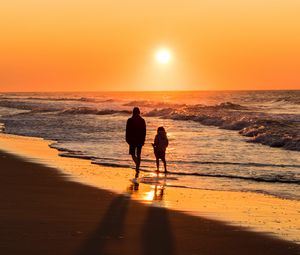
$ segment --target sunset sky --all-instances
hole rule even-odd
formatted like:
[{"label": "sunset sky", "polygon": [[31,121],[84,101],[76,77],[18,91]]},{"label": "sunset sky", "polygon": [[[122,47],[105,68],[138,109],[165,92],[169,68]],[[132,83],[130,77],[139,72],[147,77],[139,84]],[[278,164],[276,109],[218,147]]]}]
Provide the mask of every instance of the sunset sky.
[{"label": "sunset sky", "polygon": [[[163,90],[271,89],[300,89],[300,0],[187,0],[183,1],[169,0],[159,1],[121,0],[9,0],[0,2],[0,91],[46,91]],[[162,64],[155,59],[155,55],[160,48],[167,49],[171,55],[170,62]]]}]

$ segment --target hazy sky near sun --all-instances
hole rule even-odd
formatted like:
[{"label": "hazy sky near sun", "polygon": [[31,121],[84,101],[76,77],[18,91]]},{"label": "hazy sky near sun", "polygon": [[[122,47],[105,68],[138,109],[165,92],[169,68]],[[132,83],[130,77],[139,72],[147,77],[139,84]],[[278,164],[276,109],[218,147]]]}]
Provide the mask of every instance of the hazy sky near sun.
[{"label": "hazy sky near sun", "polygon": [[[183,1],[171,0],[157,1],[121,0],[10,0],[0,2],[0,91],[34,91],[121,90],[186,89],[190,90],[215,89],[300,89],[300,0],[187,0]],[[172,55],[170,62],[163,65],[155,61],[155,53],[161,47],[169,49]]]}]

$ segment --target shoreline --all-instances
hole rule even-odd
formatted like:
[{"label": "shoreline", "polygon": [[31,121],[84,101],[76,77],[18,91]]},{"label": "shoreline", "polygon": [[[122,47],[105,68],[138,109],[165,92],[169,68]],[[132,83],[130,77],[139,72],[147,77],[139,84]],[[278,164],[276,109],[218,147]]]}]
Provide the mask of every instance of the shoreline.
[{"label": "shoreline", "polygon": [[91,164],[89,160],[73,158],[67,158],[58,156],[58,151],[47,146],[52,142],[38,138],[27,137],[4,134],[0,134],[0,148],[5,148],[5,152],[21,156],[27,161],[35,162],[58,169],[68,180],[79,182],[85,185],[111,191],[117,194],[121,194],[146,204],[164,208],[179,210],[192,215],[208,218],[214,220],[220,220],[228,224],[236,226],[246,227],[257,232],[267,233],[271,235],[297,243],[300,243],[300,234],[299,232],[300,220],[297,216],[300,209],[300,201],[295,201],[254,193],[199,190],[182,189],[168,186],[168,179],[165,186],[161,185],[139,184],[138,191],[130,181],[134,176],[134,170],[122,168],[118,169]]},{"label": "shoreline", "polygon": [[132,200],[127,196],[116,194],[68,180],[61,172],[56,169],[27,161],[21,158],[4,152],[0,152],[1,169],[0,173],[2,182],[0,195],[2,203],[0,205],[1,211],[0,248],[1,254],[147,254],[269,254],[297,254],[300,247],[296,244],[249,231],[239,227],[230,226],[220,222],[199,217],[191,216],[182,213],[153,206],[146,206]]}]

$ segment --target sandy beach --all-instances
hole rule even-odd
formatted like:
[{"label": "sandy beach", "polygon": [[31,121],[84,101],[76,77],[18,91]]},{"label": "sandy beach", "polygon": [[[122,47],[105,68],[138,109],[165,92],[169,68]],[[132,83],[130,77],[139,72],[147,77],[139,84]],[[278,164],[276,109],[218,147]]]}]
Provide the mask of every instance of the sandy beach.
[{"label": "sandy beach", "polygon": [[220,221],[189,215],[152,204],[143,204],[131,199],[127,194],[120,194],[86,185],[73,181],[60,171],[45,164],[31,162],[27,159],[2,151],[0,155],[1,165],[1,209],[0,254],[273,254],[298,254],[299,250],[298,244],[252,231],[243,227],[231,226]]}]

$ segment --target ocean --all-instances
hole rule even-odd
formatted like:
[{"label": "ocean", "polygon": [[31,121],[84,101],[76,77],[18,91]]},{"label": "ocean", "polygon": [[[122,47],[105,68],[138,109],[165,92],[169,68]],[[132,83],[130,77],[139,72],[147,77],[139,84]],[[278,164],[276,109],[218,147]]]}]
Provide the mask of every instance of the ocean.
[{"label": "ocean", "polygon": [[300,90],[296,91],[192,91],[170,92],[90,92],[24,93],[0,93],[0,130],[5,133],[43,138],[55,141],[51,146],[59,151],[61,156],[87,159],[96,164],[114,167],[134,168],[134,166],[128,151],[128,146],[125,141],[125,126],[134,106],[139,106],[147,125],[147,134],[145,146],[143,147],[141,168],[144,173],[156,171],[155,160],[151,143],[153,142],[157,127],[164,126],[169,138],[169,146],[167,151],[168,175],[175,179],[167,184],[182,188],[235,191],[262,193],[286,199],[300,199]]}]

